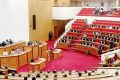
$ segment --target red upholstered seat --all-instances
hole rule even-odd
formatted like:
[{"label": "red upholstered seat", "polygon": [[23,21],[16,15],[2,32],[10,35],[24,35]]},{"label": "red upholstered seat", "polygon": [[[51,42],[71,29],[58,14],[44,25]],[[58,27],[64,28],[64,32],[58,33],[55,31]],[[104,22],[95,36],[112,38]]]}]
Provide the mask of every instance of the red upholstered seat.
[{"label": "red upholstered seat", "polygon": [[67,35],[76,37],[77,35],[77,33],[75,32],[68,32]]}]

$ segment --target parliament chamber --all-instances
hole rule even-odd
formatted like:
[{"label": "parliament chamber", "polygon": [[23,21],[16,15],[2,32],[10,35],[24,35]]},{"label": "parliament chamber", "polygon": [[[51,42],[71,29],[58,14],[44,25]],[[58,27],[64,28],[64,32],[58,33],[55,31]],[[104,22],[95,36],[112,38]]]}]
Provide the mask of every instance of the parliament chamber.
[{"label": "parliament chamber", "polygon": [[8,0],[4,1],[0,1],[0,11],[1,9],[0,16],[0,80],[120,80],[120,0],[13,0],[11,1]]}]

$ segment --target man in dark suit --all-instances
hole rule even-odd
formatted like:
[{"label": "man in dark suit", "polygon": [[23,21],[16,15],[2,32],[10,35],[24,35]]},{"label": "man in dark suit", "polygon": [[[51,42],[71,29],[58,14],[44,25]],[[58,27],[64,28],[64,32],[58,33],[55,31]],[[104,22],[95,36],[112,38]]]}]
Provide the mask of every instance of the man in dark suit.
[{"label": "man in dark suit", "polygon": [[49,40],[51,41],[53,37],[53,34],[51,30],[49,33]]},{"label": "man in dark suit", "polygon": [[0,43],[0,46],[2,46],[2,43]]},{"label": "man in dark suit", "polygon": [[6,44],[4,40],[2,43],[2,46],[6,46]]},{"label": "man in dark suit", "polygon": [[99,50],[103,50],[104,49],[103,45],[100,44],[98,47]]},{"label": "man in dark suit", "polygon": [[30,41],[26,44],[31,45],[32,45],[32,42]]},{"label": "man in dark suit", "polygon": [[9,43],[12,44],[13,44],[13,42],[10,38]]},{"label": "man in dark suit", "polygon": [[111,50],[113,47],[114,49],[115,45],[113,41],[112,40],[109,45]]},{"label": "man in dark suit", "polygon": [[99,54],[102,54],[102,50],[104,49],[104,46],[100,44],[98,47],[99,51]]}]

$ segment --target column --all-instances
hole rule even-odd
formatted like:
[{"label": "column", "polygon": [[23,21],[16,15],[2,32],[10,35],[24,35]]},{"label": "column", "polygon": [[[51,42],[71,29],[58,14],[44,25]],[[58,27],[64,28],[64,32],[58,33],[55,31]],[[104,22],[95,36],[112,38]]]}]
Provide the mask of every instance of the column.
[{"label": "column", "polygon": [[83,7],[84,5],[85,7],[85,0],[80,1],[83,3],[81,3]]},{"label": "column", "polygon": [[119,0],[116,0],[116,7],[119,7]]}]

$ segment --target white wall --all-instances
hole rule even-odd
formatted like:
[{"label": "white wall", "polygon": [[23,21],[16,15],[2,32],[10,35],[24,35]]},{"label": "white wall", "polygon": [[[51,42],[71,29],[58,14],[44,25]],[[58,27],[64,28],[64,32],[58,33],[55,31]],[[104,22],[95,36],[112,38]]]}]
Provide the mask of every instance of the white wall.
[{"label": "white wall", "polygon": [[112,7],[116,7],[116,3],[114,2],[109,2],[108,5],[108,9],[109,11]]},{"label": "white wall", "polygon": [[52,7],[52,19],[62,20],[73,19],[74,19],[74,18],[78,13],[78,11],[79,13],[81,9],[86,7]]},{"label": "white wall", "polygon": [[61,20],[70,19],[74,19],[74,18],[76,15],[81,9],[81,7],[52,7],[52,19],[57,19]]},{"label": "white wall", "polygon": [[85,2],[85,6],[87,6],[87,3],[89,7],[94,7],[102,5],[99,3],[101,2],[93,1],[95,2],[91,1],[89,2]]},{"label": "white wall", "polygon": [[11,38],[12,39],[15,41],[24,40],[29,40],[29,28],[28,23],[29,25],[28,20],[28,0],[0,0],[0,41]]}]

